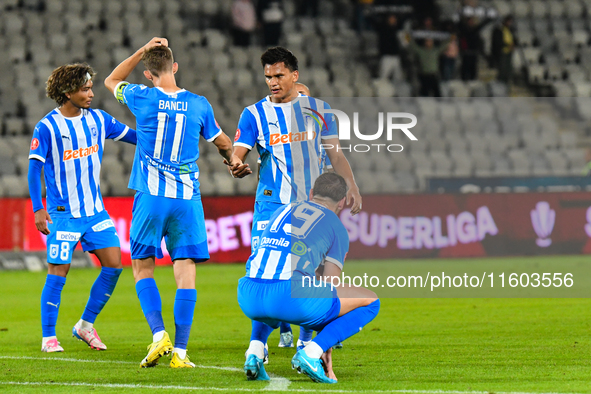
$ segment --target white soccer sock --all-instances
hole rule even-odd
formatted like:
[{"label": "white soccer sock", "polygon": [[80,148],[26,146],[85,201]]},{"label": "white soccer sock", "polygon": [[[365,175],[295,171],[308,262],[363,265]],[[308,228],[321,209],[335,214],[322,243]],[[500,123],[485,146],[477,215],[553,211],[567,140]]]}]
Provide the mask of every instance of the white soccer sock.
[{"label": "white soccer sock", "polygon": [[157,342],[163,339],[165,331],[163,330],[160,331],[153,334],[153,342]]},{"label": "white soccer sock", "polygon": [[249,347],[247,351],[247,354],[252,354],[256,355],[259,359],[263,359],[264,357],[264,352],[265,344],[260,341],[256,340],[252,340]]},{"label": "white soccer sock", "polygon": [[52,336],[48,337],[43,337],[42,340],[42,347],[44,347],[48,341],[52,340],[53,339],[57,339],[56,336]]},{"label": "white soccer sock", "polygon": [[185,359],[186,357],[187,350],[186,349],[176,348],[176,346],[173,350],[173,353],[177,353],[180,359]]},{"label": "white soccer sock", "polygon": [[308,357],[316,359],[320,358],[324,352],[320,346],[314,342],[313,341],[306,345],[303,349]]},{"label": "white soccer sock", "polygon": [[76,324],[79,328],[83,329],[87,329],[89,330],[93,328],[93,323],[88,322],[82,319],[81,318],[77,324]]}]

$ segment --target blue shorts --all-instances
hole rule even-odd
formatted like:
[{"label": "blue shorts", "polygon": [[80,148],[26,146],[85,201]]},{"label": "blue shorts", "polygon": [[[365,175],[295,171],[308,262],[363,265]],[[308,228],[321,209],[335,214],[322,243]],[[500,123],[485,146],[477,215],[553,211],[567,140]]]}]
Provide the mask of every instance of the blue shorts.
[{"label": "blue shorts", "polygon": [[268,202],[256,201],[255,204],[253,218],[253,222],[251,234],[251,252],[253,253],[258,248],[260,237],[273,213],[278,209],[285,206],[284,204],[272,202]]},{"label": "blue shorts", "polygon": [[163,258],[161,244],[163,237],[166,243],[166,247],[173,261],[179,259],[193,259],[196,263],[205,261],[210,258],[208,251],[204,214],[201,200],[186,200],[155,196],[140,192],[136,192],[134,199],[130,232],[131,259],[141,259],[151,257]]},{"label": "blue shorts", "polygon": [[60,218],[60,215],[52,215],[53,223],[47,223],[50,233],[47,237],[47,262],[53,264],[71,264],[72,254],[79,240],[84,251],[92,251],[109,247],[120,247],[120,242],[113,222],[105,209],[98,214],[88,217],[76,218],[66,217]]},{"label": "blue shorts", "polygon": [[318,331],[337,318],[340,312],[340,301],[334,289],[333,297],[327,298],[296,298],[292,297],[292,280],[273,280],[244,277],[239,280],[238,293],[238,302],[242,310],[250,319],[265,323],[274,328],[278,328],[280,321],[301,326],[305,328]]}]

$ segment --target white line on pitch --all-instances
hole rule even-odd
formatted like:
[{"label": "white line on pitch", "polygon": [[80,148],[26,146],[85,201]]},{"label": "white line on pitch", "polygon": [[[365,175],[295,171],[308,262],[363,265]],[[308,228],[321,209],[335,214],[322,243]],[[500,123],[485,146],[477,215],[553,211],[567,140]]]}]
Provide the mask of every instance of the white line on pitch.
[{"label": "white line on pitch", "polygon": [[[260,388],[229,388],[207,387],[184,386],[172,385],[155,385],[133,384],[105,384],[78,382],[0,382],[0,385],[37,386],[73,386],[84,387],[107,388],[154,389],[176,390],[213,391],[230,391],[259,392]],[[360,392],[383,393],[410,394],[490,394],[490,391],[460,391],[438,390],[365,390],[358,391],[350,390],[337,390],[331,389],[327,390],[309,389],[289,389],[286,391],[295,392],[314,392],[337,393],[356,393]],[[539,393],[517,392],[501,392],[495,391],[495,394],[561,394],[559,393]],[[285,391],[281,387],[271,391]]]},{"label": "white line on pitch", "polygon": [[[236,391],[260,391],[260,389],[238,388],[228,388],[177,386],[166,386],[131,384],[95,384],[76,382],[67,383],[51,382],[0,382],[0,384],[9,385],[55,385],[78,386],[100,387],[109,388],[147,388],[189,390]],[[271,383],[264,389],[270,391],[316,392],[319,391],[331,393],[355,393],[360,391],[331,389],[327,390],[299,389],[289,389],[288,387],[291,382],[287,379],[270,373],[271,379]],[[39,360],[96,363],[125,364],[138,364],[134,362],[118,360],[95,360],[68,358],[52,357],[12,356],[0,356],[1,359]],[[465,391],[443,390],[362,390],[363,392],[382,393],[409,394],[489,394],[491,391]],[[242,369],[233,367],[227,367],[196,365],[196,367],[210,369],[215,369],[236,372],[242,372]],[[567,393],[549,392],[507,392],[495,391],[495,394],[565,394]]]},{"label": "white line on pitch", "polygon": [[288,379],[285,378],[275,374],[269,373],[270,379],[271,379],[269,385],[264,388],[263,390],[268,391],[287,391],[290,389],[288,388],[291,383]]},{"label": "white line on pitch", "polygon": [[[93,360],[83,359],[52,357],[42,357],[20,356],[0,356],[0,359],[19,359],[23,360],[54,361],[77,362],[90,363],[98,363],[121,364],[139,364],[135,362],[130,361],[112,360]],[[211,366],[201,365],[195,364],[198,368],[223,370],[235,372],[242,372],[242,369],[233,367],[227,367]]]}]

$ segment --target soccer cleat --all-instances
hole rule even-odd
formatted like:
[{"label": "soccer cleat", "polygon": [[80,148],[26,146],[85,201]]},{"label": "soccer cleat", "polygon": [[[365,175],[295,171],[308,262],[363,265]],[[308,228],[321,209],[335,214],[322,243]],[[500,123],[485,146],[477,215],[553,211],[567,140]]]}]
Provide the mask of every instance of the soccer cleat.
[{"label": "soccer cleat", "polygon": [[181,359],[177,353],[173,353],[173,355],[170,363],[170,367],[173,368],[195,368],[195,364],[191,362],[190,361],[188,355],[187,355],[185,359]]},{"label": "soccer cleat", "polygon": [[290,348],[294,347],[293,342],[293,335],[291,331],[289,331],[280,334],[280,340],[278,346],[278,347],[282,348],[286,348],[286,347]]},{"label": "soccer cleat", "polygon": [[55,338],[46,342],[44,346],[42,346],[42,352],[46,352],[50,353],[55,352],[63,352],[64,350],[60,345],[60,343]]},{"label": "soccer cleat", "polygon": [[244,371],[248,380],[263,380],[268,381],[270,379],[264,368],[263,360],[258,358],[255,354],[247,354],[244,366]]},{"label": "soccer cleat", "polygon": [[314,359],[307,356],[304,350],[299,350],[296,354],[292,359],[292,369],[297,369],[298,373],[303,373],[309,377],[315,382],[320,383],[328,383],[333,384],[338,381],[327,377],[324,370],[323,363],[320,359]]},{"label": "soccer cleat", "polygon": [[91,349],[98,350],[106,350],[107,346],[102,342],[96,331],[94,327],[90,329],[86,329],[80,328],[78,324],[73,327],[72,332],[72,336],[76,338],[81,341],[85,342]]},{"label": "soccer cleat", "polygon": [[297,341],[297,349],[298,351],[301,350],[311,342],[312,341],[303,341],[299,339]]},{"label": "soccer cleat", "polygon": [[339,342],[333,346],[333,349],[342,349],[343,347],[343,343],[341,342]]},{"label": "soccer cleat", "polygon": [[154,342],[147,347],[148,353],[146,357],[140,362],[140,367],[145,368],[157,366],[159,358],[170,353],[173,349],[173,347],[168,334],[165,331],[163,337],[159,342]]}]

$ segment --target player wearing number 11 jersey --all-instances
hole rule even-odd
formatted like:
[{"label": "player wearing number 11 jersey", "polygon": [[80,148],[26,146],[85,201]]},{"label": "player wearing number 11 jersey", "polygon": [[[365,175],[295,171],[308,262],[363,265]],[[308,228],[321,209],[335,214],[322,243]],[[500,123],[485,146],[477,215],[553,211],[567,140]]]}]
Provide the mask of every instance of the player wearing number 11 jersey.
[{"label": "player wearing number 11 jersey", "polygon": [[[148,346],[148,354],[140,364],[141,368],[156,366],[160,357],[173,351],[170,367],[179,368],[195,367],[186,354],[187,347],[197,295],[195,287],[195,264],[209,259],[203,209],[199,189],[199,170],[196,161],[199,157],[198,145],[201,136],[216,145],[225,162],[234,169],[245,166],[232,155],[232,143],[220,128],[214,118],[213,110],[207,99],[178,87],[174,76],[178,68],[165,38],[153,38],[151,41],[117,66],[104,82],[106,86],[122,104],[126,104],[136,118],[138,140],[129,187],[136,190],[130,234],[131,253],[136,289],[140,303],[153,335],[153,343]],[[164,327],[161,310],[161,299],[154,278],[155,257],[162,258],[161,243],[164,236],[173,263],[177,289],[174,307],[176,333],[174,350]],[[143,75],[153,83],[153,88],[124,81],[141,60],[146,68]]]}]

